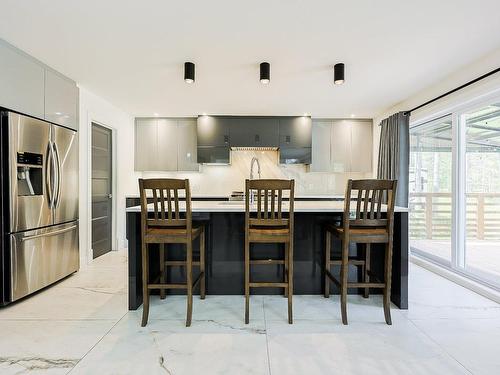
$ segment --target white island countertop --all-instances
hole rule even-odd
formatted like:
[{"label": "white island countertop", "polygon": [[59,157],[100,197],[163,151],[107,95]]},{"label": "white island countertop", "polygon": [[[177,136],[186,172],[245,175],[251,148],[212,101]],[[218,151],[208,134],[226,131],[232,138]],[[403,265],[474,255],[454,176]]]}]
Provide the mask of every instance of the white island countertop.
[{"label": "white island countertop", "polygon": [[[191,201],[191,208],[192,212],[245,212],[245,201]],[[338,212],[340,213],[344,211],[344,201],[320,200],[314,200],[310,201],[294,201],[294,212]],[[133,206],[126,209],[126,212],[141,212],[141,206]],[[395,212],[408,212],[408,208],[395,206]],[[179,205],[180,211],[185,211],[185,202],[180,200]],[[283,202],[282,211],[286,212],[288,209],[288,202]],[[153,205],[152,203],[148,205],[148,212],[153,212]],[[351,210],[356,210],[356,202],[351,203]],[[382,206],[382,212],[387,209],[383,206]],[[251,206],[255,211],[255,204]]]}]

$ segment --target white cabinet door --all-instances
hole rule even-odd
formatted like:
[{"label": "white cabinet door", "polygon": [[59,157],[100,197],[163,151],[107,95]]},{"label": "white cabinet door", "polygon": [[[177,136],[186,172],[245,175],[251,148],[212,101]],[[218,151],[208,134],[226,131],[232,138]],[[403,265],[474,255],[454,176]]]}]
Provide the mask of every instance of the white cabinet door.
[{"label": "white cabinet door", "polygon": [[341,173],[348,172],[351,170],[351,128],[349,120],[332,120],[331,137],[331,172]]},{"label": "white cabinet door", "polygon": [[65,126],[78,131],[78,88],[74,82],[59,74],[48,69],[45,69],[45,118],[46,120],[56,124]]},{"label": "white cabinet door", "polygon": [[29,57],[0,39],[0,106],[43,119],[44,117],[44,67]]},{"label": "white cabinet door", "polygon": [[199,171],[199,165],[197,162],[197,119],[182,119],[177,122],[178,149],[177,160],[177,169],[180,171]]},{"label": "white cabinet door", "polygon": [[136,119],[135,130],[135,171],[150,171],[157,170],[158,166],[158,128],[156,119]]},{"label": "white cabinet door", "polygon": [[351,122],[351,172],[372,172],[372,150],[373,146],[372,129],[372,121],[355,120]]},{"label": "white cabinet door", "polygon": [[310,172],[328,172],[332,170],[331,159],[331,136],[332,120],[313,120],[312,127],[312,162],[310,166]]},{"label": "white cabinet door", "polygon": [[157,158],[158,160],[157,169],[161,171],[177,171],[177,151],[178,147],[177,126],[177,120],[173,119],[158,119],[157,123],[158,129],[158,135]]}]

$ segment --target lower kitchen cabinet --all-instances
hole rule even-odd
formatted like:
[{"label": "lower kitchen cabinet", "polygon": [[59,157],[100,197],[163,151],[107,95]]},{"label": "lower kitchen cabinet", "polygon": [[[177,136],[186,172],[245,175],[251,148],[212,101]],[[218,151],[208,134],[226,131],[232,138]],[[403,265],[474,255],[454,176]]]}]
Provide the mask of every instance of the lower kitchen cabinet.
[{"label": "lower kitchen cabinet", "polygon": [[137,118],[135,126],[135,170],[140,171],[198,171],[196,140],[196,119],[156,118]]}]

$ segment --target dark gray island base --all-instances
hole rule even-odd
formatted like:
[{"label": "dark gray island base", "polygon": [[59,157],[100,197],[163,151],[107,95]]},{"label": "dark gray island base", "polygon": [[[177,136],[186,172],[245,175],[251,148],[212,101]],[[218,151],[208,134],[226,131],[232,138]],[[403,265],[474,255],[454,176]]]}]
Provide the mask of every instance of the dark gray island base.
[{"label": "dark gray island base", "polygon": [[[196,208],[193,201],[193,221],[198,220],[205,222],[207,226],[206,236],[206,290],[208,295],[244,295],[244,212],[235,212],[231,208],[224,212],[218,207],[215,211],[203,206]],[[323,224],[329,221],[341,221],[342,212],[326,212],[323,208],[311,213],[313,208],[309,207],[306,212],[295,212],[294,255],[294,294],[317,294],[319,299],[324,290],[324,237]],[[408,309],[408,213],[403,209],[395,212],[391,301],[401,309]],[[127,208],[126,223],[128,246],[129,286],[129,310],[136,310],[142,303],[142,275],[140,221],[140,211],[135,207]],[[281,281],[283,276],[282,265],[262,265],[253,267],[251,279],[257,281]],[[284,249],[274,244],[253,244],[251,253],[253,259],[274,259]],[[372,245],[372,271],[382,278],[383,272],[384,248]],[[185,269],[181,267],[168,267],[167,274],[167,282],[185,282]],[[158,250],[150,244],[150,274],[152,279],[158,278],[159,262]],[[167,260],[184,260],[186,251],[179,245],[167,245]],[[283,294],[283,289],[264,289],[251,289],[251,294]],[[351,244],[351,255],[363,255],[362,245]],[[349,277],[351,280],[360,279],[361,273],[351,266]],[[334,240],[332,250],[333,256],[340,257],[340,244]],[[192,249],[196,258],[199,244],[197,240]],[[331,293],[338,294],[336,286],[331,284]],[[352,289],[350,293],[361,293],[362,289]],[[335,267],[331,270],[336,275],[339,271],[339,267]],[[184,291],[168,290],[173,295]],[[372,293],[381,293],[380,290],[373,289]],[[338,211],[343,203],[338,202]]]}]

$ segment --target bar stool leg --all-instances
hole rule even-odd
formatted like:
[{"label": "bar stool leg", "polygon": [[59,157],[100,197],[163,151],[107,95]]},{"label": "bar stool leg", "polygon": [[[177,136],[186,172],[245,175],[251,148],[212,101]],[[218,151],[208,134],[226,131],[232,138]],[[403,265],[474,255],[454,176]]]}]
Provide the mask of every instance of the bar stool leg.
[{"label": "bar stool leg", "polygon": [[205,299],[206,288],[205,267],[205,229],[203,226],[200,235],[200,273],[202,273],[202,275],[200,281],[200,297],[202,300]]},{"label": "bar stool leg", "polygon": [[[363,282],[368,283],[370,282],[370,278],[369,274],[370,270],[371,244],[367,243],[366,245],[365,243],[365,256],[364,273]],[[364,290],[364,298],[368,298],[369,296],[369,289],[367,286]]]},{"label": "bar stool leg", "polygon": [[[331,269],[331,233],[327,230],[326,229],[325,236],[325,271],[328,270],[329,272]],[[330,281],[326,273],[326,271],[324,277],[324,296],[325,298],[329,298],[330,294]]]},{"label": "bar stool leg", "polygon": [[193,302],[192,293],[193,286],[192,275],[192,240],[189,240],[187,244],[187,259],[186,263],[187,267],[186,271],[187,275],[187,312],[186,327],[189,327],[191,325],[192,313],[192,306]]},{"label": "bar stool leg", "polygon": [[288,243],[288,320],[289,324],[293,324],[293,311],[292,307],[293,287],[293,242],[289,242],[291,243]]},{"label": "bar stool leg", "polygon": [[385,320],[388,325],[392,325],[391,315],[390,312],[391,295],[392,261],[392,240],[386,245],[385,264],[385,284],[383,300],[384,306],[384,310]]},{"label": "bar stool leg", "polygon": [[[161,284],[165,284],[165,272],[166,268],[165,263],[165,244],[161,243],[163,244],[159,244],[159,248],[160,266],[160,282]],[[165,299],[166,295],[166,290],[164,289],[160,289],[160,299]]]},{"label": "bar stool leg", "polygon": [[141,325],[142,327],[146,326],[148,320],[149,308],[149,295],[148,284],[149,280],[148,273],[148,255],[147,251],[148,251],[147,245],[143,239],[142,244],[142,275],[143,297],[143,310],[142,321]]},{"label": "bar stool leg", "polygon": [[341,308],[342,322],[344,325],[348,325],[347,318],[347,294],[348,290],[347,286],[348,280],[348,260],[349,246],[349,242],[348,238],[342,238],[342,252],[341,275]]},{"label": "bar stool leg", "polygon": [[[288,243],[285,243],[284,246],[284,282],[287,283],[288,283],[288,273],[289,269],[288,264],[289,260],[289,250]],[[285,287],[284,290],[284,297],[288,297],[288,287]]]},{"label": "bar stool leg", "polygon": [[250,259],[250,248],[249,250],[250,245],[247,238],[246,238],[245,243],[245,324],[249,324],[249,289]]}]

